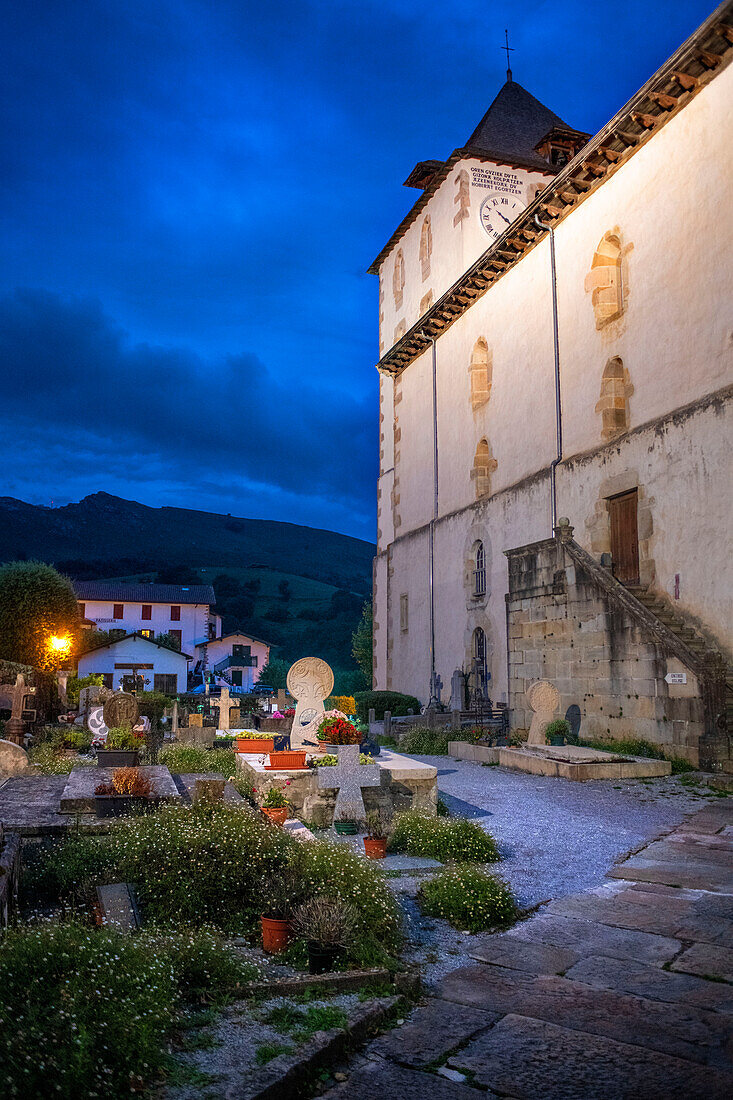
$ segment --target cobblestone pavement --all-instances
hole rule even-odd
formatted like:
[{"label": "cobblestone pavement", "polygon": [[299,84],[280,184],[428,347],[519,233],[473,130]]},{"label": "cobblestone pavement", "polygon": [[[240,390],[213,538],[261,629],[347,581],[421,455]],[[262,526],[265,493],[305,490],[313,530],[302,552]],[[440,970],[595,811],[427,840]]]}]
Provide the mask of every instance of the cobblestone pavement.
[{"label": "cobblestone pavement", "polygon": [[502,934],[476,937],[469,963],[446,974],[435,988],[435,995],[418,1006],[404,1024],[374,1041],[348,1066],[348,1079],[325,1094],[331,1100],[370,1100],[391,1095],[406,1100],[472,1100],[495,1096],[550,1100],[685,1100],[704,1095],[709,1100],[733,1096],[733,801],[713,802],[612,868],[605,882],[590,889],[558,898],[530,919]]}]

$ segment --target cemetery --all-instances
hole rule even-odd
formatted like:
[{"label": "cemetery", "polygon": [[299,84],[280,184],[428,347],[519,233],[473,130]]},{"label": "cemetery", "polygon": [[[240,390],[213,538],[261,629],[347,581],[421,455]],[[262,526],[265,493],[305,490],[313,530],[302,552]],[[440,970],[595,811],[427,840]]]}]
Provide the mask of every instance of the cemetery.
[{"label": "cemetery", "polygon": [[[730,924],[700,890],[730,891],[727,793],[681,763],[648,756],[642,742],[613,749],[585,744],[578,714],[559,718],[552,683],[531,684],[526,705],[535,716],[525,741],[509,734],[502,710],[464,713],[434,707],[417,714],[392,692],[361,718],[334,707],[330,669],[316,657],[294,663],[276,717],[243,711],[225,688],[208,702],[157,700],[91,683],[53,727],[35,723],[33,674],[13,672],[3,690],[11,712],[0,747],[0,906],[0,1018],[17,1024],[0,1029],[0,1048],[10,1097],[40,1096],[51,1079],[61,1096],[108,1096],[153,1089],[166,1100],[212,1097],[307,1096],[328,1087],[335,1097],[373,1097],[374,1073],[388,1073],[389,1085],[444,1100],[443,1086],[459,1089],[454,1100],[472,1100],[494,1018],[516,1043],[508,1020],[528,1012],[564,1029],[563,998],[577,1005],[583,1026],[593,1028],[591,1002],[600,998],[609,1014],[639,1011],[634,991],[608,993],[599,965],[641,967],[647,984],[682,950],[679,996],[699,998],[687,1015],[704,1034],[713,1096],[722,1095],[728,1080],[723,1045]],[[662,889],[676,891],[679,919],[649,908]],[[686,1054],[681,1025],[674,1021],[665,1049]],[[84,1036],[84,1057],[76,1058],[74,1035]],[[560,982],[553,1001],[541,983]],[[645,903],[633,907],[640,879]],[[717,986],[697,970],[725,977]],[[620,1025],[608,1025],[615,1040],[624,1038]],[[661,1034],[648,1025],[653,1050]],[[648,844],[661,829],[670,839]]]}]

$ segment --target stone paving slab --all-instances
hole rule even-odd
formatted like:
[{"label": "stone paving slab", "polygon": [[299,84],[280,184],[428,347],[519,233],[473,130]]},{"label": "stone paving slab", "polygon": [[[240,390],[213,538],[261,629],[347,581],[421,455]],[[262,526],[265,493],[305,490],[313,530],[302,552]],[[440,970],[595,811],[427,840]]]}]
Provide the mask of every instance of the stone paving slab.
[{"label": "stone paving slab", "polygon": [[463,967],[447,975],[439,984],[438,995],[443,999],[482,1008],[501,1016],[512,1012],[571,1028],[579,1026],[580,1021],[584,1032],[647,1048],[696,1062],[714,1064],[733,1070],[733,1065],[724,1049],[730,1037],[730,1020],[726,1017],[687,1005],[665,1004],[612,990],[602,990],[562,977],[535,977],[481,965],[474,967]]},{"label": "stone paving slab", "polygon": [[499,1015],[460,1005],[450,1004],[437,1000],[433,1000],[415,1009],[404,1025],[385,1034],[370,1046],[370,1056],[387,1057],[403,1065],[417,1068],[426,1066],[444,1058],[452,1051],[482,1030],[490,1026],[498,1019]]},{"label": "stone paving slab", "polygon": [[[626,900],[629,892],[612,896],[593,893],[572,896],[550,904],[546,911],[562,916],[586,919],[613,926],[658,934],[682,940],[700,940],[733,948],[733,921],[715,911],[707,912],[705,900],[665,897],[662,902],[657,895],[655,906],[634,900],[644,895],[631,895],[631,900]],[[728,913],[733,913],[733,899],[729,902]]]},{"label": "stone paving slab", "polygon": [[694,862],[703,861],[707,864],[719,864],[730,871],[733,864],[733,844],[727,843],[723,845],[719,842],[707,845],[696,843],[686,839],[674,841],[660,841],[651,844],[644,849],[644,859],[654,859],[676,863],[688,859]]},{"label": "stone paving slab", "polygon": [[566,972],[565,977],[586,984],[663,1002],[688,1004],[700,1008],[733,1015],[733,989],[722,982],[712,982],[683,973],[673,973],[659,968],[646,966],[631,960],[610,959],[597,956],[592,956],[579,961]]},{"label": "stone paving slab", "polygon": [[478,1083],[509,1097],[525,1100],[637,1100],[690,1100],[694,1097],[703,1097],[707,1100],[730,1100],[733,1078],[730,1074],[655,1051],[511,1013],[450,1060],[453,1067],[472,1070]]},{"label": "stone paving slab", "polygon": [[579,960],[580,956],[570,948],[556,947],[517,937],[499,936],[488,936],[485,941],[481,942],[469,951],[470,957],[484,963],[538,975],[552,975],[561,974]]},{"label": "stone paving slab", "polygon": [[719,946],[705,943],[696,943],[676,959],[672,965],[673,970],[699,975],[709,978],[733,983],[733,950]]},{"label": "stone paving slab", "polygon": [[724,892],[729,892],[731,885],[731,877],[729,869],[716,867],[701,860],[664,861],[637,856],[610,870],[608,875],[613,878],[662,883],[667,885]]},{"label": "stone paving slab", "polygon": [[392,1062],[378,1060],[366,1060],[354,1067],[347,1081],[328,1092],[328,1097],[334,1100],[496,1100],[494,1092],[479,1090],[451,1082],[439,1076],[401,1067]]},{"label": "stone paving slab", "polygon": [[604,955],[610,957],[638,959],[652,965],[661,966],[670,961],[678,954],[682,946],[676,939],[645,932],[623,929],[574,918],[541,914],[526,922],[518,925],[507,933],[507,937],[516,937],[565,948],[570,947],[580,955]]}]

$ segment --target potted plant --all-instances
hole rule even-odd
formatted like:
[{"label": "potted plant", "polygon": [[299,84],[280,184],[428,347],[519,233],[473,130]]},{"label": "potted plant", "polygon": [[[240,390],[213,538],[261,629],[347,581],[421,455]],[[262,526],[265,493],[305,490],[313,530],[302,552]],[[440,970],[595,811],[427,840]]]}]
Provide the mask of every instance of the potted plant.
[{"label": "potted plant", "polygon": [[555,719],[549,723],[545,728],[545,744],[559,746],[566,744],[566,738],[571,735],[571,729],[569,723],[564,719]]},{"label": "potted plant", "polygon": [[361,737],[359,731],[354,724],[347,719],[339,712],[327,712],[318,728],[317,737],[321,751],[332,753],[338,745],[346,745],[359,744]]},{"label": "potted plant", "polygon": [[262,812],[276,825],[283,827],[288,817],[289,807],[289,803],[282,791],[276,787],[270,787],[267,792],[261,803]]},{"label": "potted plant", "polygon": [[95,808],[98,817],[116,817],[125,815],[136,808],[142,808],[144,804],[150,804],[152,792],[152,785],[149,779],[135,767],[119,767],[113,774],[111,781],[98,784],[95,789]]},{"label": "potted plant", "polygon": [[290,941],[294,908],[302,901],[303,889],[302,880],[296,876],[295,872],[286,870],[280,874],[262,881],[262,892],[265,898],[261,918],[263,950],[268,953],[277,953],[285,949]]},{"label": "potted plant", "polygon": [[274,740],[272,736],[265,736],[256,731],[244,731],[237,734],[237,747],[236,751],[240,753],[252,753],[267,754],[274,750]]},{"label": "potted plant", "polygon": [[282,733],[288,733],[292,726],[292,719],[279,711],[275,711],[271,715],[262,717],[260,724],[260,729],[264,731]]},{"label": "potted plant", "polygon": [[79,753],[87,753],[92,745],[92,736],[88,729],[71,726],[60,730],[55,733],[53,739],[53,747],[61,756],[75,756]]},{"label": "potted plant", "polygon": [[107,767],[136,767],[139,763],[139,752],[144,736],[142,732],[136,734],[131,729],[123,727],[113,727],[108,732],[104,748],[97,749],[97,760],[98,766]]},{"label": "potted plant", "polygon": [[366,812],[366,834],[364,838],[364,848],[366,857],[372,859],[385,859],[388,838],[391,831],[391,817],[379,808]]},{"label": "potted plant", "polygon": [[309,974],[319,974],[331,971],[337,959],[352,943],[358,917],[354,908],[340,900],[323,897],[311,900],[298,908],[293,918],[293,933],[307,942],[309,966]]}]

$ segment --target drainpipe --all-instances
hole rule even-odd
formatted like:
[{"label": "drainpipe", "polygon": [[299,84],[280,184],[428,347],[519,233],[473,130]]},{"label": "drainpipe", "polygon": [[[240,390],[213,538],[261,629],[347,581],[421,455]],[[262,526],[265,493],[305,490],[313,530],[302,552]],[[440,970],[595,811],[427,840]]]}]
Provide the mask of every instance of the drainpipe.
[{"label": "drainpipe", "polygon": [[437,703],[435,646],[435,567],[434,538],[435,523],[438,516],[438,447],[437,424],[437,355],[435,338],[424,333],[430,339],[432,347],[431,363],[432,377],[432,414],[433,436],[433,514],[429,526],[429,614],[430,636],[430,665],[431,669],[429,707]]},{"label": "drainpipe", "polygon": [[534,220],[537,227],[549,233],[552,291],[554,362],[556,436],[556,456],[550,466],[551,494],[551,535],[554,537],[557,520],[556,469],[562,459],[563,448],[562,437],[562,422],[560,376],[559,340],[556,261],[554,233],[553,227],[547,223],[543,223],[536,214]]}]

